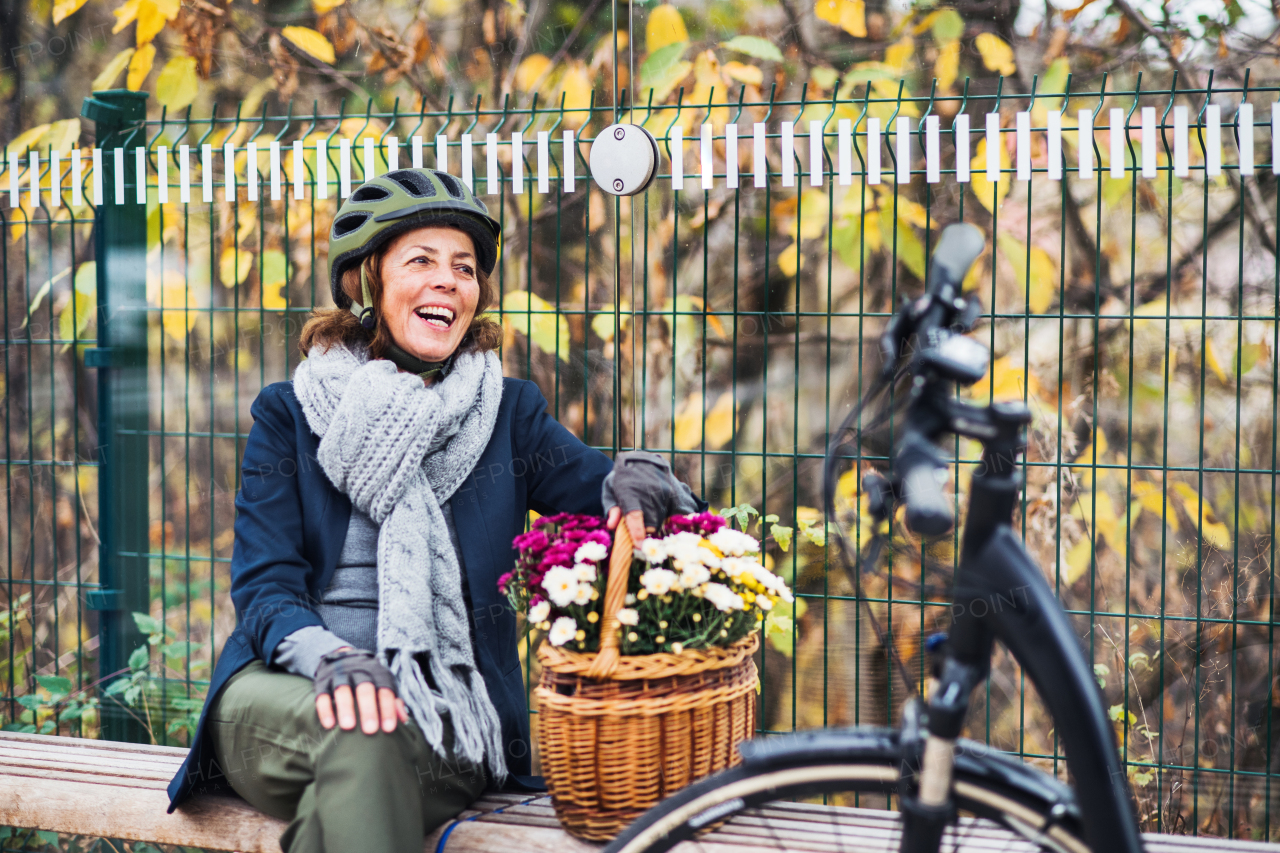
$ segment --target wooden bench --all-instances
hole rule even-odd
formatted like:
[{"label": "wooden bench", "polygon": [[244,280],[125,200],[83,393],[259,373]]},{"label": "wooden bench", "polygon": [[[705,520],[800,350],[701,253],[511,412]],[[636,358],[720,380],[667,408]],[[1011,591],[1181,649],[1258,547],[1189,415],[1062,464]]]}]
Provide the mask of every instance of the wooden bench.
[{"label": "wooden bench", "polygon": [[[279,853],[278,837],[284,828],[282,821],[264,816],[235,797],[201,796],[171,815],[167,813],[167,785],[185,757],[185,749],[0,732],[0,825],[247,853]],[[772,807],[761,819],[741,818],[704,838],[698,849],[728,853],[750,853],[763,850],[824,851],[835,849],[852,853],[897,853],[897,827],[894,813],[869,809],[849,809],[797,804]],[[495,851],[529,853],[591,853],[599,848],[571,837],[559,827],[548,798],[489,793],[456,821],[426,838],[425,853],[436,853],[446,832],[445,853],[489,853]],[[1218,839],[1146,835],[1149,853],[1278,853],[1280,845]],[[1023,840],[994,825],[970,821],[961,827],[959,853],[1008,853],[1031,849]]]}]

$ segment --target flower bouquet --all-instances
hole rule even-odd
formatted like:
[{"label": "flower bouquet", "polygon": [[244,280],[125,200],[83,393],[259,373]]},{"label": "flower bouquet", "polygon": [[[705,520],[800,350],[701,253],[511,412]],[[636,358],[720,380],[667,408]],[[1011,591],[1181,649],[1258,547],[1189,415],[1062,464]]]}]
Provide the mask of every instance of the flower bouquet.
[{"label": "flower bouquet", "polygon": [[501,589],[532,628],[546,635],[537,651],[543,669],[536,695],[542,767],[558,817],[569,832],[589,840],[607,840],[655,803],[695,780],[738,763],[737,744],[754,734],[758,677],[753,659],[765,615],[777,602],[793,600],[787,585],[762,564],[760,542],[712,513],[670,517],[658,532],[634,547],[624,523],[611,535],[600,518],[567,514],[538,518],[531,530],[514,541],[518,556],[515,567],[498,581]]}]

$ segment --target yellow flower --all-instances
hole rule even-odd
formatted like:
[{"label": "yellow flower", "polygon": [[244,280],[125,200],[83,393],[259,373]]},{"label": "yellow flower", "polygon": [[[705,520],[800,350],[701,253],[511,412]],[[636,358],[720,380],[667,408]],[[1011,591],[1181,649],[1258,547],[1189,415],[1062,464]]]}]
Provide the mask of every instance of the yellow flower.
[{"label": "yellow flower", "polygon": [[584,630],[579,629],[575,635],[575,639],[580,642],[584,640],[586,635]]},{"label": "yellow flower", "polygon": [[715,545],[705,538],[702,538],[698,541],[700,546],[708,549],[718,557],[723,559],[724,555],[723,552]]},{"label": "yellow flower", "polygon": [[662,644],[666,642],[666,638],[662,635],[658,635],[655,639],[656,644]]},{"label": "yellow flower", "polygon": [[588,622],[593,623],[597,622],[599,619],[599,615],[596,611],[591,611],[587,616]]},{"label": "yellow flower", "polygon": [[696,623],[702,621],[702,615],[699,613],[693,613],[692,616],[692,620]]},{"label": "yellow flower", "polygon": [[638,639],[638,634],[635,632],[629,632],[627,636],[628,641],[635,643]]},{"label": "yellow flower", "polygon": [[668,622],[665,620],[663,620],[659,622],[659,628],[662,629],[666,629],[668,626]]},{"label": "yellow flower", "polygon": [[645,589],[640,589],[636,595],[637,600],[644,600],[649,597],[649,592]]}]

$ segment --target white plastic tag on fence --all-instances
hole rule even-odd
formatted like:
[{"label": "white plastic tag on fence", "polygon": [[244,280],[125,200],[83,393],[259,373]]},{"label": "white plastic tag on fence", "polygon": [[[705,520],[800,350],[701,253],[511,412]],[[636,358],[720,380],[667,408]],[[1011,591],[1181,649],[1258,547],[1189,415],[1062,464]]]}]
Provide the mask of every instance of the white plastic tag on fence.
[{"label": "white plastic tag on fence", "polygon": [[1125,118],[1124,111],[1119,108],[1112,108],[1109,113],[1109,174],[1112,179],[1119,179],[1124,177],[1125,167],[1125,158],[1124,153],[1126,137]]},{"label": "white plastic tag on fence", "polygon": [[669,142],[671,162],[671,179],[673,191],[683,190],[684,180],[683,168],[684,164],[684,144],[682,127],[673,127],[669,132],[670,138]]},{"label": "white plastic tag on fence", "polygon": [[1205,142],[1206,172],[1206,177],[1218,177],[1221,173],[1221,111],[1219,105],[1207,105],[1205,112],[1206,136]]},{"label": "white plastic tag on fence", "polygon": [[423,155],[423,140],[421,136],[415,135],[411,141],[411,163],[413,168],[418,169],[424,168]]},{"label": "white plastic tag on fence", "polygon": [[576,158],[577,154],[574,131],[565,129],[563,136],[562,153],[562,164],[564,188],[564,192],[571,193],[575,191]]},{"label": "white plastic tag on fence", "polygon": [[1173,154],[1173,171],[1175,177],[1184,178],[1189,176],[1189,164],[1188,133],[1189,129],[1188,110],[1187,105],[1175,105],[1173,109],[1174,125]]},{"label": "white plastic tag on fence", "polygon": [[387,139],[387,159],[388,171],[394,171],[398,169],[399,145],[399,138],[394,136]]},{"label": "white plastic tag on fence", "polygon": [[1280,174],[1280,101],[1272,103],[1271,112],[1272,152],[1272,174]]},{"label": "white plastic tag on fence", "polygon": [[179,160],[178,164],[179,168],[179,197],[180,203],[190,203],[190,145],[183,144],[179,146],[178,153]]},{"label": "white plastic tag on fence", "polygon": [[363,153],[361,175],[361,183],[367,182],[377,176],[376,164],[375,145],[374,140],[368,136],[363,139]]},{"label": "white plastic tag on fence", "polygon": [[1016,175],[1018,181],[1029,181],[1031,177],[1031,140],[1030,113],[1026,111],[1016,113],[1015,117]]},{"label": "white plastic tag on fence", "polygon": [[[212,146],[208,144],[202,144],[202,202],[209,203],[214,201],[213,188],[213,159]],[[99,165],[95,160],[95,172]]]},{"label": "white plastic tag on fence", "polygon": [[825,175],[825,164],[823,150],[823,122],[811,120],[809,126],[809,154],[810,186],[822,186]]},{"label": "white plastic tag on fence", "polygon": [[445,172],[448,172],[448,138],[442,135],[436,136],[436,170]]},{"label": "white plastic tag on fence", "polygon": [[20,206],[19,163],[19,154],[15,151],[9,152],[9,161],[10,207],[17,208]]},{"label": "white plastic tag on fence", "polygon": [[157,200],[159,204],[167,204],[169,200],[168,171],[168,150],[166,146],[158,146],[156,154],[157,156],[157,180],[158,196]]},{"label": "white plastic tag on fence", "polygon": [[1253,128],[1253,105],[1244,101],[1239,107],[1237,114],[1237,123],[1239,162],[1239,176],[1250,176],[1254,174]]},{"label": "white plastic tag on fence", "polygon": [[93,205],[100,206],[104,204],[104,198],[102,150],[96,147],[93,151]]},{"label": "white plastic tag on fence", "polygon": [[51,187],[50,198],[50,203],[52,207],[59,207],[61,204],[61,171],[60,154],[56,151],[51,151],[50,168],[50,183]]},{"label": "white plastic tag on fence", "polygon": [[1142,107],[1142,177],[1148,179],[1155,179],[1157,172],[1157,148],[1155,107]]},{"label": "white plastic tag on fence", "polygon": [[352,168],[351,159],[351,140],[343,138],[339,143],[339,198],[345,200],[350,196],[352,180],[351,172]]},{"label": "white plastic tag on fence", "polygon": [[1048,168],[1047,175],[1050,180],[1061,181],[1063,177],[1061,112],[1054,110],[1049,110],[1046,114],[1046,122],[1047,134],[1046,143]]},{"label": "white plastic tag on fence", "polygon": [[941,181],[940,168],[940,142],[939,119],[938,115],[930,115],[925,118],[926,178],[927,183],[937,183]]},{"label": "white plastic tag on fence", "polygon": [[328,199],[328,180],[327,169],[328,163],[327,142],[324,138],[316,141],[316,198],[321,199]]},{"label": "white plastic tag on fence", "polygon": [[32,151],[29,158],[29,193],[30,201],[33,207],[38,207],[41,203],[40,172],[40,161],[38,152]]},{"label": "white plastic tag on fence", "polygon": [[234,150],[232,145],[226,144],[224,147],[224,159],[223,163],[224,181],[224,201],[235,201]]},{"label": "white plastic tag on fence", "polygon": [[470,134],[462,134],[460,142],[462,180],[474,194],[474,178],[473,161],[472,138]]},{"label": "white plastic tag on fence", "polygon": [[713,154],[713,127],[711,123],[707,122],[701,125],[700,150],[700,167],[701,189],[708,190],[713,188],[714,169]]},{"label": "white plastic tag on fence", "polygon": [[730,124],[725,127],[725,153],[726,187],[730,189],[737,189],[739,185],[738,162],[738,129],[736,124]]},{"label": "white plastic tag on fence", "polygon": [[271,197],[272,202],[281,200],[282,190],[282,184],[280,144],[277,140],[273,140],[269,147],[269,162]]},{"label": "white plastic tag on fence", "polygon": [[294,200],[304,199],[304,190],[305,158],[302,140],[294,140],[293,145],[293,170],[292,179]]},{"label": "white plastic tag on fence", "polygon": [[498,162],[498,137],[496,133],[487,133],[485,145],[486,151],[486,186],[487,194],[492,195],[500,194]]},{"label": "white plastic tag on fence", "polygon": [[1000,148],[1002,144],[1000,130],[1000,117],[998,113],[993,112],[986,114],[985,120],[986,142],[986,180],[994,185],[1000,180],[1001,166]]},{"label": "white plastic tag on fence", "polygon": [[135,147],[135,170],[136,200],[138,204],[145,205],[147,201],[146,158],[146,149],[141,146]]},{"label": "white plastic tag on fence", "polygon": [[867,120],[867,174],[866,183],[873,185],[881,184],[881,135],[880,118],[870,117]]},{"label": "white plastic tag on fence", "polygon": [[954,144],[956,155],[956,171],[958,183],[968,183],[970,179],[970,118],[968,114],[958,114],[954,120],[953,125]]},{"label": "white plastic tag on fence", "polygon": [[852,123],[850,119],[840,119],[837,126],[838,152],[838,179],[841,186],[851,186],[852,178]]},{"label": "white plastic tag on fence", "polygon": [[895,181],[900,185],[908,184],[911,179],[911,139],[910,118],[901,115],[896,121],[895,136],[896,172]]},{"label": "white plastic tag on fence", "polygon": [[246,173],[247,197],[249,201],[258,201],[258,193],[257,148],[256,143],[251,142],[246,145]]},{"label": "white plastic tag on fence", "polygon": [[542,194],[549,193],[550,150],[549,131],[539,131],[537,135],[537,161],[538,165],[537,182],[537,193]]},{"label": "white plastic tag on fence", "polygon": [[788,187],[794,186],[794,122],[781,122],[781,149],[782,187]]},{"label": "white plastic tag on fence", "polygon": [[113,150],[114,182],[114,200],[116,205],[120,205],[124,204],[125,197],[124,178],[124,149],[121,147],[117,147]]},{"label": "white plastic tag on fence", "polygon": [[766,131],[766,125],[762,123],[754,123],[753,130],[753,155],[754,187],[763,187],[767,185]]},{"label": "white plastic tag on fence", "polygon": [[1094,170],[1093,163],[1093,147],[1094,143],[1093,128],[1093,112],[1087,109],[1081,109],[1078,113],[1078,134],[1077,139],[1078,161],[1078,177],[1085,179],[1092,179]]},{"label": "white plastic tag on fence", "polygon": [[82,185],[83,177],[82,154],[80,148],[74,148],[71,153],[71,182],[72,204],[77,207],[83,204],[83,189]]},{"label": "white plastic tag on fence", "polygon": [[513,131],[511,137],[512,159],[512,178],[513,194],[522,194],[524,181],[523,174],[523,144],[521,131]]}]

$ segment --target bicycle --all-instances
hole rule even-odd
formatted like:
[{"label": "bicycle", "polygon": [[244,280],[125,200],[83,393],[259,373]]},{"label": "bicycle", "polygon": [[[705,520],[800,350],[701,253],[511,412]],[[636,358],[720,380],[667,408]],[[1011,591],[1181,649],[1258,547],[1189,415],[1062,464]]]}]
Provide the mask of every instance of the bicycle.
[{"label": "bicycle", "polygon": [[[976,439],[983,445],[982,460],[971,481],[959,563],[953,580],[952,619],[948,633],[931,638],[932,676],[927,702],[915,696],[903,705],[901,727],[811,731],[750,741],[741,746],[742,764],[687,787],[644,814],[605,849],[605,853],[657,853],[733,820],[748,821],[757,836],[767,833],[768,803],[853,793],[879,793],[898,797],[901,853],[935,853],[961,812],[1002,823],[1043,851],[1138,853],[1143,849],[1130,790],[1094,676],[1061,605],[1011,525],[1022,484],[1017,461],[1025,450],[1030,411],[1023,403],[972,404],[955,396],[954,389],[981,380],[991,359],[987,348],[964,335],[978,320],[978,302],[962,297],[961,282],[986,245],[982,232],[972,225],[952,224],[942,231],[923,297],[903,304],[881,337],[884,369],[835,435],[847,434],[870,402],[905,380],[907,403],[888,476],[870,473],[863,480],[877,529],[865,558],[850,562],[849,547],[837,523],[841,560],[857,591],[862,561],[875,565],[884,541],[879,531],[904,501],[907,528],[927,537],[946,533],[954,523],[952,508],[940,485],[946,478],[946,463],[936,443],[948,433]],[[998,638],[1034,682],[1053,719],[1076,788],[985,745],[960,738],[972,691],[986,680]],[[844,442],[831,440],[824,464],[824,500],[827,517],[836,522],[834,493]]]}]

